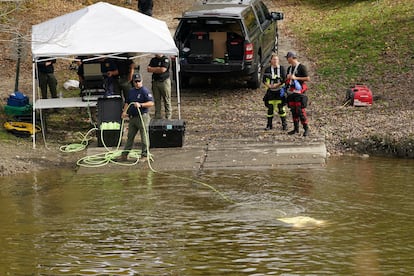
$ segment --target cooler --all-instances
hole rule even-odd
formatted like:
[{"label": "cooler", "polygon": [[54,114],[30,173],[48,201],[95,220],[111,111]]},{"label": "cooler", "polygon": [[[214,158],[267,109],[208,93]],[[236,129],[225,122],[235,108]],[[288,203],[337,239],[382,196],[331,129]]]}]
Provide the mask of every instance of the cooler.
[{"label": "cooler", "polygon": [[353,106],[368,106],[372,105],[373,101],[373,98],[371,90],[365,85],[361,85],[359,84],[352,87],[351,88],[351,102]]},{"label": "cooler", "polygon": [[185,128],[185,121],[183,120],[152,119],[150,123],[149,128],[149,133],[150,147],[153,148],[181,147],[182,147],[184,142]]},{"label": "cooler", "polygon": [[122,108],[123,102],[121,96],[113,96],[111,97],[103,98],[99,98],[97,104],[97,110],[98,114],[97,118],[98,128],[97,132],[98,147],[104,147],[102,146],[112,147],[117,146],[121,135],[122,135],[121,124],[121,118]]}]

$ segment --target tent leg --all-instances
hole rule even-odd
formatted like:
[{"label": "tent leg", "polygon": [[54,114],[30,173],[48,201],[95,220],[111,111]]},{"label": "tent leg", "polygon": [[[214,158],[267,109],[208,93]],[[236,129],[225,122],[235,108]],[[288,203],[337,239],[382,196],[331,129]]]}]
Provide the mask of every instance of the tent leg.
[{"label": "tent leg", "polygon": [[37,148],[36,147],[36,143],[35,138],[36,134],[35,131],[36,113],[35,114],[36,106],[36,94],[35,92],[36,88],[35,73],[36,75],[35,67],[36,63],[34,59],[32,62],[32,100],[33,104],[32,115],[32,137],[33,149]]},{"label": "tent leg", "polygon": [[179,70],[180,72],[179,63],[179,56],[177,55],[175,59],[176,77],[176,84],[177,98],[178,116],[179,121],[181,118],[181,104],[180,93],[179,76]]}]

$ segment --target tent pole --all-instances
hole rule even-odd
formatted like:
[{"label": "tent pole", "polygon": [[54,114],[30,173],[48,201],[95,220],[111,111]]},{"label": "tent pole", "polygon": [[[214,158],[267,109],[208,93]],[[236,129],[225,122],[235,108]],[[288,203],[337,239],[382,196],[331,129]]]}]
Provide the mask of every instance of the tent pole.
[{"label": "tent pole", "polygon": [[34,150],[36,146],[35,141],[35,132],[36,112],[35,114],[36,106],[36,95],[35,91],[36,87],[36,80],[35,82],[36,67],[35,69],[36,62],[34,58],[32,61],[32,100],[33,104],[32,113],[32,136],[33,148]]},{"label": "tent pole", "polygon": [[178,118],[180,121],[181,117],[181,103],[180,94],[180,90],[179,81],[180,83],[179,76],[179,70],[180,72],[179,63],[179,55],[177,55],[175,59],[176,77],[176,86],[177,96],[178,114]]}]

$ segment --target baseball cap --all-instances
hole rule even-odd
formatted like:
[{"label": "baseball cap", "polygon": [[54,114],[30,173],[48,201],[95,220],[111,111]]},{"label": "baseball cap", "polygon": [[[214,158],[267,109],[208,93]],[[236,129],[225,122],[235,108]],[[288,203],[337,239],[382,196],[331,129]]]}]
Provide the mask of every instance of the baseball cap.
[{"label": "baseball cap", "polygon": [[133,81],[142,81],[142,78],[140,74],[134,74],[133,77]]},{"label": "baseball cap", "polygon": [[293,57],[291,58],[296,58],[297,56],[295,52],[289,51],[285,57],[288,58]]}]

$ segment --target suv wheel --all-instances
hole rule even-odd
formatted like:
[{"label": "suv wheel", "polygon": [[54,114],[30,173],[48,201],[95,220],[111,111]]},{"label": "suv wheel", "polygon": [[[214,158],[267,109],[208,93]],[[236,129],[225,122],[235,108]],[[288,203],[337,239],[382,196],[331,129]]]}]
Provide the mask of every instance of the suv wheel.
[{"label": "suv wheel", "polygon": [[257,63],[255,72],[251,75],[251,79],[248,82],[248,87],[254,89],[260,88],[261,84],[261,77],[262,65],[260,57]]}]

